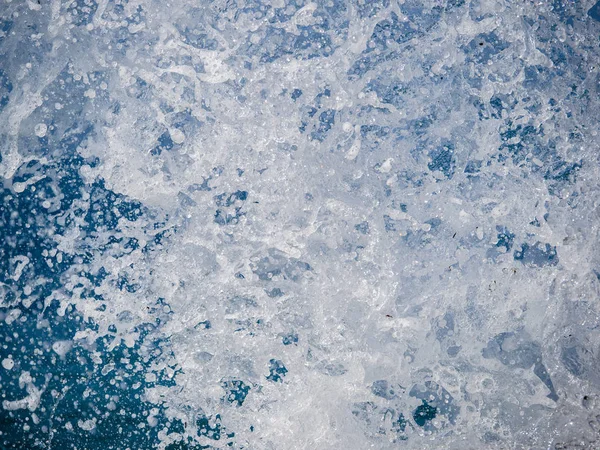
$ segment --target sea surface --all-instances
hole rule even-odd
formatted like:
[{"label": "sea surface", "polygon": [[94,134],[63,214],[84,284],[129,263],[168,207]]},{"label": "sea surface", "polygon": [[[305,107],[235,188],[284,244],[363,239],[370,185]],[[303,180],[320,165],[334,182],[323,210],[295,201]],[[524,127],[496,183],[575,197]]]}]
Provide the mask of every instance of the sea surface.
[{"label": "sea surface", "polygon": [[591,450],[600,448],[600,2],[591,0],[0,0],[0,450],[199,450],[389,450]]}]

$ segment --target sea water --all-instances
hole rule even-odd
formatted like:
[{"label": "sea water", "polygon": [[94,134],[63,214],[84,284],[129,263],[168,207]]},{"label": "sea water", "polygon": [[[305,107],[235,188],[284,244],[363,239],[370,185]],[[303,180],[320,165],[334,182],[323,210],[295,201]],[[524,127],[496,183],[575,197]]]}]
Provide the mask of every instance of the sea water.
[{"label": "sea water", "polygon": [[282,449],[600,449],[600,137],[600,2],[583,0],[0,0],[0,449]]}]

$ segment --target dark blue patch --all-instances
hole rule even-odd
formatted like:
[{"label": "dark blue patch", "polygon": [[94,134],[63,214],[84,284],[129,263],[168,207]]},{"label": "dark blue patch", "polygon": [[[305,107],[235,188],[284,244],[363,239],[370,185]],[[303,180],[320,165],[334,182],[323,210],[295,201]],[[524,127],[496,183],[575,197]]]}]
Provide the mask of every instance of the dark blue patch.
[{"label": "dark blue patch", "polygon": [[275,298],[280,297],[284,295],[283,291],[279,288],[274,288],[270,290],[265,290],[265,291],[270,298]]},{"label": "dark blue patch", "polygon": [[[161,406],[143,402],[138,394],[151,385],[144,380],[144,373],[157,357],[146,355],[141,357],[140,350],[142,346],[162,347],[160,343],[151,337],[152,326],[148,324],[139,327],[140,339],[132,349],[120,344],[109,350],[114,337],[108,336],[96,341],[93,351],[76,345],[62,358],[48,350],[54,342],[73,339],[75,333],[93,325],[84,323],[74,308],[68,308],[66,314],[58,313],[59,306],[56,300],[46,307],[20,308],[27,321],[16,321],[9,325],[4,320],[0,324],[0,336],[13,336],[0,347],[0,359],[6,358],[8,354],[19,355],[14,371],[3,374],[2,388],[4,400],[20,399],[28,395],[18,381],[21,371],[29,371],[37,388],[46,387],[40,398],[40,406],[35,410],[40,422],[31,423],[29,410],[0,410],[0,420],[1,426],[0,447],[8,449],[45,448],[48,441],[47,429],[53,429],[52,446],[63,449],[85,448],[90,450],[115,448],[151,448],[158,439],[157,432],[166,425]],[[139,428],[138,424],[146,422],[146,418],[153,407],[159,409],[158,428]],[[96,420],[93,434],[78,427],[79,420]],[[95,364],[93,353],[102,355],[102,364]],[[42,318],[51,322],[52,327],[38,326]],[[111,411],[106,407],[113,400],[118,411]],[[114,364],[114,370],[107,372],[100,370],[110,364]],[[67,421],[73,425],[72,431],[66,428]],[[25,424],[29,425],[29,431],[22,429]],[[28,348],[24,353],[20,348]]]},{"label": "dark blue patch", "polygon": [[418,406],[413,413],[413,418],[416,424],[421,427],[424,427],[436,417],[438,413],[438,409],[428,404],[428,402],[422,399],[422,405]]},{"label": "dark blue patch", "polygon": [[269,362],[269,374],[266,379],[273,382],[281,382],[283,381],[282,377],[286,375],[288,371],[282,362],[282,361],[271,359]]},{"label": "dark blue patch", "polygon": [[172,149],[174,145],[169,132],[167,131],[161,134],[158,139],[158,143],[151,152],[151,154],[156,155],[160,155],[164,151],[168,151]]},{"label": "dark blue patch", "polygon": [[[454,399],[446,389],[434,382],[427,381],[423,384],[417,384],[412,387],[409,393],[410,396],[421,400],[424,403],[414,412],[413,417],[418,425],[423,427],[427,430],[432,430],[435,428],[428,418],[435,414],[435,416],[440,415],[445,416],[451,424],[455,424],[461,409],[455,404]],[[420,424],[415,415],[420,417]]]},{"label": "dark blue patch", "polygon": [[0,45],[9,33],[12,28],[14,24],[14,22],[3,17],[3,18],[0,19]]},{"label": "dark blue patch", "polygon": [[469,174],[475,174],[479,173],[480,170],[482,165],[482,161],[479,161],[476,160],[472,161],[468,161],[465,167],[464,172],[464,173]]},{"label": "dark blue patch", "polygon": [[362,234],[366,234],[365,235],[369,233],[369,225],[367,221],[364,221],[354,226],[355,230],[356,230]]},{"label": "dark blue patch", "polygon": [[548,169],[544,176],[546,180],[560,181],[572,184],[576,181],[576,177],[579,170],[582,166],[581,162],[568,163],[564,161],[557,161],[552,167]]},{"label": "dark blue patch", "polygon": [[538,267],[558,265],[559,259],[557,253],[556,248],[547,243],[542,245],[539,241],[532,246],[526,243],[521,245],[521,249],[514,252],[514,260],[520,261],[524,264]]},{"label": "dark blue patch", "polygon": [[398,221],[394,219],[393,219],[388,215],[384,215],[383,217],[385,229],[388,232],[398,231]]},{"label": "dark blue patch", "polygon": [[443,173],[446,178],[450,179],[453,177],[455,169],[454,146],[451,144],[446,144],[441,147],[433,150],[428,154],[432,161],[427,164],[430,171],[439,171]]},{"label": "dark blue patch", "polygon": [[514,241],[515,235],[506,228],[501,226],[496,226],[496,230],[498,231],[496,247],[504,247],[507,252],[511,250]]},{"label": "dark blue patch", "polygon": [[595,5],[591,7],[587,14],[593,19],[597,21],[600,21],[600,1],[598,1]]},{"label": "dark blue patch", "polygon": [[497,119],[502,117],[502,110],[505,109],[505,108],[501,99],[498,95],[494,95],[490,100],[490,106],[492,109],[492,117]]},{"label": "dark blue patch", "polygon": [[[75,333],[86,329],[97,330],[99,326],[91,320],[85,323],[72,305],[59,315],[57,301],[49,302],[48,295],[58,288],[68,296],[78,289],[78,295],[97,302],[97,311],[107,310],[103,297],[95,291],[111,274],[116,287],[134,292],[137,288],[127,273],[109,274],[104,267],[92,270],[88,265],[94,255],[111,249],[114,258],[139,247],[137,239],[125,236],[119,226],[119,220],[135,221],[149,212],[141,204],[107,189],[102,179],[87,185],[79,174],[84,163],[94,167],[98,161],[82,158],[76,151],[93,129],[89,124],[74,124],[60,135],[56,133],[52,151],[47,151],[48,162],[32,160],[18,168],[13,181],[26,181],[34,174],[44,174],[42,178],[19,194],[4,188],[0,192],[3,201],[0,207],[0,280],[6,289],[5,302],[20,310],[25,322],[0,322],[0,336],[14,336],[0,350],[0,360],[9,354],[20,355],[14,377],[3,375],[3,393],[7,401],[23,397],[27,394],[19,387],[18,376],[22,370],[29,371],[37,388],[47,385],[36,413],[41,421],[35,424],[29,422],[30,429],[26,434],[22,427],[29,419],[29,412],[0,410],[0,422],[3,433],[0,437],[0,447],[20,449],[47,445],[48,434],[42,428],[53,429],[52,445],[66,449],[85,448],[94,449],[101,448],[96,436],[102,436],[102,448],[151,447],[157,439],[155,429],[137,427],[154,407],[162,407],[142,401],[138,393],[151,385],[167,385],[173,381],[159,373],[156,383],[147,383],[144,376],[158,357],[168,351],[168,343],[153,337],[152,331],[168,318],[162,308],[149,310],[155,316],[155,323],[138,324],[139,339],[132,349],[121,343],[111,348],[117,329],[113,323],[109,327],[109,335],[100,338],[90,348],[76,344],[63,358],[48,350],[55,341],[72,341]],[[79,241],[72,254],[62,252],[57,258],[58,236],[65,236],[69,228],[79,230]],[[64,285],[62,277],[78,263],[78,275],[89,281],[88,287],[81,284],[71,287]],[[34,303],[26,309],[20,302],[24,286],[33,280],[36,286],[28,298]],[[10,276],[21,255],[29,260],[17,281]],[[77,426],[77,420],[96,420],[96,431],[92,434]],[[105,408],[111,398],[118,399],[117,406],[124,414],[113,413]],[[156,349],[152,354],[139,355],[142,346]],[[96,364],[91,348],[102,356],[102,364]],[[114,370],[103,374],[100,369],[108,364],[114,364]],[[130,315],[123,311],[116,319],[128,322]],[[99,238],[99,230],[109,233],[108,238]],[[74,425],[71,432],[64,426],[68,421]],[[44,319],[50,323],[52,327],[43,326]],[[44,207],[46,199],[54,206]],[[24,354],[20,348],[30,349]],[[159,416],[159,424],[165,424]]]},{"label": "dark blue patch", "polygon": [[[12,92],[13,88],[12,84],[4,72],[0,68],[0,113],[9,102],[9,94]],[[0,42],[1,44],[1,37]]]},{"label": "dark blue patch", "polygon": [[[408,422],[405,418],[405,417],[402,413],[398,413],[398,415],[396,418],[392,423],[392,430],[401,435],[405,433]],[[402,441],[407,439],[407,437],[405,436],[401,436]]]},{"label": "dark blue patch", "polygon": [[311,134],[311,138],[321,142],[325,139],[327,132],[331,129],[335,122],[335,110],[324,110],[319,116],[319,120],[316,128]]},{"label": "dark blue patch", "polygon": [[242,406],[250,390],[250,386],[246,385],[243,381],[239,380],[232,380],[228,381],[223,381],[220,386],[226,391],[226,395],[224,399],[225,400],[230,403],[235,404],[238,406]]},{"label": "dark blue patch", "polygon": [[295,333],[291,333],[284,336],[283,335],[282,341],[283,345],[287,345],[296,344],[298,341],[298,335]]},{"label": "dark blue patch", "polygon": [[216,210],[214,218],[215,223],[222,225],[226,225],[230,224],[234,225],[239,222],[239,218],[246,214],[242,211],[243,203],[248,199],[248,192],[239,190],[231,194],[223,193],[214,197],[215,202],[220,208]]},{"label": "dark blue patch", "polygon": [[210,329],[211,327],[211,323],[209,320],[205,320],[198,323],[194,328],[197,329]]},{"label": "dark blue patch", "polygon": [[118,222],[121,217],[131,222],[137,220],[142,214],[142,206],[139,202],[126,200],[124,196],[112,192],[106,189],[104,181],[100,180],[92,185],[90,189],[90,195],[92,206],[85,216],[86,225],[82,228],[88,232],[93,232],[101,230],[116,230],[118,227]]},{"label": "dark blue patch", "polygon": [[199,416],[196,422],[197,432],[198,436],[206,437],[212,440],[217,441],[221,439],[222,430],[221,421],[220,415],[217,414],[212,424],[210,418],[205,415]]}]

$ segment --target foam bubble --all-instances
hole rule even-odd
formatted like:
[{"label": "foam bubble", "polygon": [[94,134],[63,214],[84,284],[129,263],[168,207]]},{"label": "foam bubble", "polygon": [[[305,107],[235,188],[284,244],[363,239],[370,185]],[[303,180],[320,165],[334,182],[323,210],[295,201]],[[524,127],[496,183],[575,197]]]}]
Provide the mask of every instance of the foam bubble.
[{"label": "foam bubble", "polygon": [[2,360],[2,367],[7,370],[12,370],[15,364],[13,359],[11,358],[6,358]]},{"label": "foam bubble", "polygon": [[45,136],[46,136],[47,130],[48,130],[47,125],[43,123],[40,123],[35,126],[34,131],[35,135],[41,138]]}]

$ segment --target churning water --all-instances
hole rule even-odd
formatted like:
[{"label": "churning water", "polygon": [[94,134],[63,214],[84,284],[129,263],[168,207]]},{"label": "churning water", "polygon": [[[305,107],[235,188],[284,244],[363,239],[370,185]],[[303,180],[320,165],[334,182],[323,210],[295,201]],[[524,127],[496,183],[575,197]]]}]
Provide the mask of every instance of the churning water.
[{"label": "churning water", "polygon": [[0,448],[61,450],[332,449],[600,449],[600,2],[585,0],[0,0]]}]

